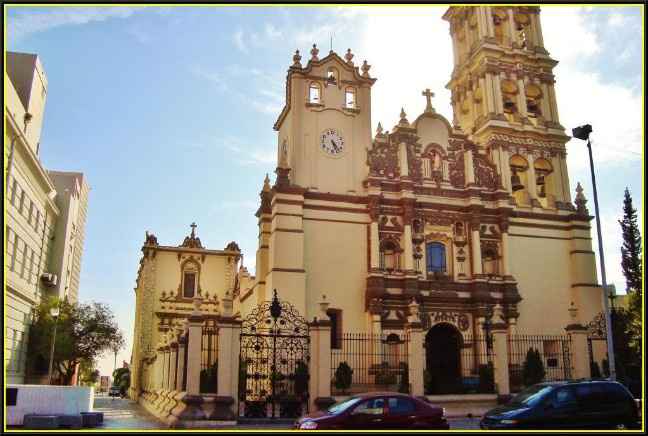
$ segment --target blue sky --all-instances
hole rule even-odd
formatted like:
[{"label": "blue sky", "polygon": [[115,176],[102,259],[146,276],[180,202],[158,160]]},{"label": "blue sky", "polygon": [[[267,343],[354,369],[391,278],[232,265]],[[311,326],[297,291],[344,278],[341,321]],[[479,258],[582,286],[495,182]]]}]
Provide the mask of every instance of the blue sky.
[{"label": "blue sky", "polygon": [[[7,8],[8,49],[39,54],[48,77],[49,86],[40,156],[46,168],[82,171],[87,175],[91,190],[81,282],[81,299],[104,301],[111,306],[130,342],[117,359],[129,360],[134,316],[134,284],[145,230],[153,231],[162,245],[179,245],[195,220],[198,234],[207,248],[222,248],[231,240],[237,241],[245,254],[247,267],[253,268],[257,234],[254,212],[265,172],[273,175],[276,138],[272,126],[283,104],[285,75],[295,49],[300,50],[306,62],[313,42],[326,54],[333,36],[333,47],[339,54],[352,47],[357,65],[366,58],[378,80],[373,89],[372,124],[381,121],[388,130],[396,121],[402,105],[412,120],[425,108],[421,90],[428,87],[437,94],[433,102],[437,110],[452,120],[449,93],[444,87],[450,77],[452,58],[448,24],[440,19],[446,7],[191,7]],[[621,198],[626,185],[631,189],[637,209],[641,210],[642,175],[642,10],[637,7],[546,7],[541,14],[545,44],[552,56],[561,62],[555,70],[561,123],[568,129],[589,121],[594,127],[593,138],[609,281],[624,288],[619,262]],[[577,180],[583,184],[593,214],[593,202],[586,146],[575,139],[568,143],[568,165],[573,193]],[[103,374],[111,372],[113,357],[107,355],[99,364]]]}]

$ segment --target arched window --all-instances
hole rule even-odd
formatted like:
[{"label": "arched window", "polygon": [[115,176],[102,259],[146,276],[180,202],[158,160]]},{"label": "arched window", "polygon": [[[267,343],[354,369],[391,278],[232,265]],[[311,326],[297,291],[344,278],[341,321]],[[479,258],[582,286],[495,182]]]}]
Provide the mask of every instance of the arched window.
[{"label": "arched window", "polygon": [[444,273],[447,271],[446,260],[446,249],[444,244],[439,242],[431,242],[426,245],[426,254],[427,272],[435,273],[434,272]]},{"label": "arched window", "polygon": [[527,112],[530,117],[538,117],[542,115],[541,109],[541,105],[542,91],[538,85],[534,84],[528,84],[525,89],[526,97]]},{"label": "arched window", "polygon": [[327,77],[326,84],[337,84],[338,78],[338,73],[336,68],[330,67],[327,71]]},{"label": "arched window", "polygon": [[512,193],[518,204],[527,204],[529,201],[527,188],[528,186],[527,172],[529,168],[529,164],[525,158],[516,154],[511,157],[509,162],[511,174],[511,185]]},{"label": "arched window", "polygon": [[321,102],[321,88],[319,84],[315,82],[311,82],[309,89],[309,103],[316,104],[320,104]]},{"label": "arched window", "polygon": [[497,253],[497,249],[494,247],[487,247],[482,250],[482,267],[484,274],[491,275],[497,275],[499,269],[498,267],[499,257]]},{"label": "arched window", "polygon": [[356,92],[355,88],[351,87],[347,87],[345,90],[345,107],[348,109],[355,109],[356,107]]},{"label": "arched window", "polygon": [[196,295],[198,290],[199,276],[199,269],[197,265],[193,262],[188,262],[183,265],[182,271],[182,282],[181,286],[182,292],[182,297],[187,298],[192,298]]}]

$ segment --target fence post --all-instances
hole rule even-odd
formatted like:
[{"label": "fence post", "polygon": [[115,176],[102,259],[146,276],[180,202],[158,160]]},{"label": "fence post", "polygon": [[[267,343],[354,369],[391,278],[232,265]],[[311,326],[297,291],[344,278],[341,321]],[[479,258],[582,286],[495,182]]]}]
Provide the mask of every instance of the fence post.
[{"label": "fence post", "polygon": [[312,409],[324,410],[335,402],[331,395],[331,323],[326,312],[329,305],[324,294],[319,303],[319,312],[318,317],[314,317],[313,321],[309,323],[310,349],[311,356],[309,368],[310,379],[309,380],[309,402]]},{"label": "fence post", "polygon": [[571,338],[570,350],[570,360],[573,369],[572,378],[577,379],[589,379],[591,376],[591,371],[589,359],[589,352],[587,340],[587,328],[579,324],[570,324],[565,329],[567,332],[569,338]]},{"label": "fence post", "polygon": [[187,351],[186,343],[187,345],[187,338],[184,331],[180,335],[178,339],[178,359],[177,376],[175,390],[179,392],[183,391],[184,374],[185,354]]},{"label": "fence post", "polygon": [[410,394],[414,396],[424,396],[424,385],[423,380],[424,376],[423,369],[423,363],[425,359],[423,343],[423,333],[421,321],[419,315],[419,306],[413,298],[409,305],[410,313],[408,320],[406,339],[409,335],[408,354],[408,375],[411,388]]},{"label": "fence post", "polygon": [[236,418],[234,407],[236,403],[235,399],[238,394],[239,370],[240,344],[240,333],[242,321],[233,318],[233,302],[228,290],[222,300],[222,310],[217,325],[218,338],[217,359],[217,396],[214,401],[215,405],[215,409],[212,415],[212,419],[216,419],[231,420]]},{"label": "fence post", "polygon": [[503,322],[499,322],[492,325],[493,350],[495,355],[494,358],[494,381],[496,386],[497,394],[502,396],[510,394],[509,377],[508,335],[507,330],[507,325]]}]

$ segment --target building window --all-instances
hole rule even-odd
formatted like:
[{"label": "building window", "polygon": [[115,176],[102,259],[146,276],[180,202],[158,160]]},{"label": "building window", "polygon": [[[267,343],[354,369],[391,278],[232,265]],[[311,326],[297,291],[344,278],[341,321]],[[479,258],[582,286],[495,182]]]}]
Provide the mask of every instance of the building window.
[{"label": "building window", "polygon": [[331,67],[327,71],[327,84],[337,84],[337,80],[338,74],[336,69]]},{"label": "building window", "polygon": [[426,157],[422,159],[423,175],[424,178],[431,178],[432,168],[432,163],[430,157]]},{"label": "building window", "polygon": [[33,201],[29,200],[27,201],[29,201],[28,224],[32,225],[32,219],[34,212],[35,205]]},{"label": "building window", "polygon": [[348,109],[355,109],[356,107],[356,92],[355,88],[349,87],[347,87],[345,91],[345,107]]},{"label": "building window", "polygon": [[482,269],[484,273],[488,275],[495,275],[499,274],[499,267],[498,269],[499,258],[496,247],[487,247],[482,250]]},{"label": "building window", "polygon": [[34,228],[37,232],[39,230],[40,224],[40,212],[37,208],[34,224]]},{"label": "building window", "polygon": [[195,272],[185,272],[183,279],[183,296],[186,298],[192,298],[195,296],[196,274]]},{"label": "building window", "polygon": [[331,322],[330,340],[332,349],[342,349],[342,309],[328,309],[327,314]]},{"label": "building window", "polygon": [[391,271],[400,269],[399,254],[399,247],[392,241],[388,240],[381,243],[380,256],[380,260],[379,264],[381,269]]},{"label": "building window", "polygon": [[10,271],[13,271],[15,255],[15,239],[16,235],[11,228],[7,226],[7,232],[6,247],[7,259],[6,263],[7,267]]},{"label": "building window", "polygon": [[15,205],[15,199],[17,187],[17,182],[15,178],[13,177],[12,176],[12,181],[10,191],[8,195],[9,200],[10,198],[10,203],[13,205]]},{"label": "building window", "polygon": [[25,203],[26,197],[26,193],[23,189],[20,196],[19,213],[22,215]]},{"label": "building window", "polygon": [[426,245],[426,255],[427,271],[432,273],[437,272],[444,273],[447,271],[446,264],[446,253],[445,244],[438,242],[431,242]]},{"label": "building window", "polygon": [[321,89],[319,84],[315,82],[311,82],[309,89],[309,103],[314,104],[320,104],[321,102]]}]

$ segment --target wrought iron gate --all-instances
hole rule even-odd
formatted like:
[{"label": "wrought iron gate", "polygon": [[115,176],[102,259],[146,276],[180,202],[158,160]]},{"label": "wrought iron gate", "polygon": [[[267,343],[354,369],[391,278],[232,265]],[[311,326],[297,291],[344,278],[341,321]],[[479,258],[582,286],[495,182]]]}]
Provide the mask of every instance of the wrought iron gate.
[{"label": "wrought iron gate", "polygon": [[594,378],[607,377],[609,374],[609,368],[602,367],[604,362],[602,360],[600,365],[596,358],[595,345],[599,350],[603,346],[605,350],[603,356],[599,356],[606,360],[607,358],[607,344],[606,321],[604,312],[600,312],[587,324],[588,334],[587,338],[588,344],[588,349],[591,377]]},{"label": "wrought iron gate", "polygon": [[310,340],[307,322],[290,303],[279,300],[275,289],[272,301],[262,303],[243,321],[240,340],[239,401],[238,411],[239,417],[252,418],[295,418],[308,411],[309,395],[308,390],[309,380]]}]

